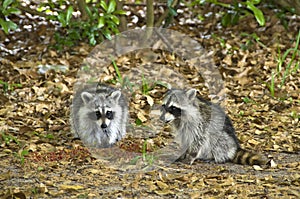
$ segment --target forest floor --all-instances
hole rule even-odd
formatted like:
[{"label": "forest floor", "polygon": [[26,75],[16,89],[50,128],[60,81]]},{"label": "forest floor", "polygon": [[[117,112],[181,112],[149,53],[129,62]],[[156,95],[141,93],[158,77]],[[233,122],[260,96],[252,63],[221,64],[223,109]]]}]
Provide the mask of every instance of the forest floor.
[{"label": "forest floor", "polygon": [[[290,70],[286,70],[293,51],[284,57],[284,53],[295,46],[300,24],[300,17],[288,16],[288,26],[286,30],[273,12],[265,10],[267,22],[265,27],[260,27],[253,17],[244,17],[236,26],[221,28],[216,18],[208,18],[202,21],[195,20],[195,16],[182,14],[171,28],[198,41],[207,52],[212,52],[212,58],[220,73],[225,86],[220,95],[227,97],[222,104],[232,120],[242,147],[263,154],[273,160],[271,166],[262,167],[232,164],[232,163],[219,164],[196,161],[191,165],[169,162],[151,167],[151,152],[159,148],[163,150],[168,144],[172,136],[167,127],[161,127],[159,132],[151,135],[151,127],[162,125],[152,121],[150,115],[153,104],[159,104],[163,93],[166,89],[161,85],[151,81],[151,74],[147,76],[147,71],[145,66],[145,77],[132,81],[137,88],[134,97],[129,98],[130,112],[130,126],[127,136],[116,146],[134,154],[134,161],[122,163],[122,153],[107,161],[101,159],[106,153],[115,151],[103,150],[97,158],[78,139],[74,139],[70,131],[70,109],[75,84],[83,61],[94,48],[86,44],[82,43],[62,53],[48,47],[53,38],[54,31],[53,27],[44,25],[35,26],[35,30],[29,31],[25,29],[8,36],[0,34],[1,47],[0,70],[0,158],[0,198],[225,198],[300,198],[300,89],[300,68],[293,61]],[[139,69],[150,63],[152,70],[163,65],[176,69],[185,80],[176,77],[168,79],[171,85],[184,85],[198,89],[205,99],[210,99],[209,92],[197,70],[186,67],[181,71],[182,61],[171,53],[155,50],[129,53],[118,57],[115,61],[122,75]],[[117,80],[115,68],[111,64],[104,69],[107,80]],[[141,159],[149,161],[150,167],[139,166]],[[23,20],[28,23],[35,23],[28,19]],[[270,92],[273,81],[274,93]],[[282,60],[282,68],[277,66]],[[47,71],[47,66],[53,69]],[[300,58],[298,53],[296,60]]]}]

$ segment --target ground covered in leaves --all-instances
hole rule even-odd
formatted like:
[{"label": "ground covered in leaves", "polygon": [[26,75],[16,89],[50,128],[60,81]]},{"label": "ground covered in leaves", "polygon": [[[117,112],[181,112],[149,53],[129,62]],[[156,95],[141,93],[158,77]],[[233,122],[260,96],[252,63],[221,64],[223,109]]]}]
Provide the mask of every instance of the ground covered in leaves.
[{"label": "ground covered in leaves", "polygon": [[[177,163],[162,165],[153,169],[134,169],[117,167],[94,157],[86,147],[78,140],[74,139],[70,131],[69,117],[74,84],[77,79],[77,74],[82,62],[94,48],[83,43],[61,54],[48,47],[54,30],[41,25],[31,32],[25,30],[8,36],[1,46],[0,71],[1,82],[0,105],[0,150],[1,163],[0,180],[0,197],[5,198],[118,198],[293,198],[299,198],[300,174],[300,103],[299,90],[300,84],[299,65],[294,64],[285,76],[284,72],[293,56],[290,54],[282,60],[282,69],[277,69],[283,54],[289,49],[295,47],[300,18],[295,16],[290,17],[287,31],[271,11],[266,11],[267,22],[266,27],[259,27],[253,17],[243,18],[237,26],[220,29],[218,22],[215,18],[208,18],[201,22],[188,12],[180,15],[172,28],[193,38],[202,44],[207,52],[213,52],[213,59],[225,83],[226,100],[223,106],[232,119],[243,148],[264,154],[273,160],[272,167],[256,167],[237,165],[229,163],[223,164],[206,163],[197,161],[192,165]],[[151,63],[166,65],[171,68],[177,68],[186,82],[187,86],[197,88],[204,97],[209,99],[209,92],[199,74],[191,68],[181,66],[181,61],[171,54],[159,51],[150,53],[140,52],[124,55],[115,61],[122,74],[138,69],[140,65]],[[130,100],[130,124],[141,127],[152,127],[150,114],[152,104],[158,104],[165,89],[162,85],[150,82],[141,87]],[[148,158],[147,153],[166,146],[171,136],[166,126],[160,133],[151,136],[143,131],[139,136],[129,131],[127,136],[118,146],[128,151],[136,152],[138,157],[133,164],[138,164],[138,159]],[[118,79],[114,66],[110,65],[106,71],[108,81],[113,82]],[[169,79],[174,86],[177,77]],[[274,84],[274,93],[270,90]]]}]

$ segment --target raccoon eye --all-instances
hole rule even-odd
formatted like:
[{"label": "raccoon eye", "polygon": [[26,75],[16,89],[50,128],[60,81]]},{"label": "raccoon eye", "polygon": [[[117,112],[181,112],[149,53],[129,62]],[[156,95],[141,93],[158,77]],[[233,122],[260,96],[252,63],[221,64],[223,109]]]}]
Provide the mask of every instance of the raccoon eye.
[{"label": "raccoon eye", "polygon": [[106,114],[106,118],[112,120],[113,118],[113,112],[111,111],[107,111]]},{"label": "raccoon eye", "polygon": [[101,118],[101,114],[100,111],[97,111],[95,112],[97,120],[99,120]]},{"label": "raccoon eye", "polygon": [[181,114],[181,109],[178,108],[174,106],[171,106],[168,111],[176,117],[180,116]]}]

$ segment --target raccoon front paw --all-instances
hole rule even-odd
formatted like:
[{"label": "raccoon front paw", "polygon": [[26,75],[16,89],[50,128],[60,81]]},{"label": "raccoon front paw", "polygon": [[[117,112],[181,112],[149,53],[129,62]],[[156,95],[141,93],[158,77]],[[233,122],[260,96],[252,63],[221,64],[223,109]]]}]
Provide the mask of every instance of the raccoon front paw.
[{"label": "raccoon front paw", "polygon": [[186,160],[186,154],[185,153],[183,154],[178,158],[174,161],[176,162],[182,162],[185,158]]},{"label": "raccoon front paw", "polygon": [[177,162],[181,162],[185,164],[189,164],[192,165],[193,163],[197,158],[194,156],[189,154],[185,154],[181,156],[175,161]]}]

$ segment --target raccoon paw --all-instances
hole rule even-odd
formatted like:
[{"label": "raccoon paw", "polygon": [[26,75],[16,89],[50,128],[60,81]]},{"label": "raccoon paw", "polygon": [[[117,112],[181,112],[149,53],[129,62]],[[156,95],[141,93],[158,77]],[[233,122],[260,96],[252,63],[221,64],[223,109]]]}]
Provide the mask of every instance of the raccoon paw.
[{"label": "raccoon paw", "polygon": [[180,157],[175,160],[175,162],[182,162],[185,158],[186,160],[186,154],[182,154]]},{"label": "raccoon paw", "polygon": [[193,163],[197,158],[188,154],[184,154],[184,156],[180,156],[176,161],[176,162],[180,162],[186,164],[192,165]]}]

